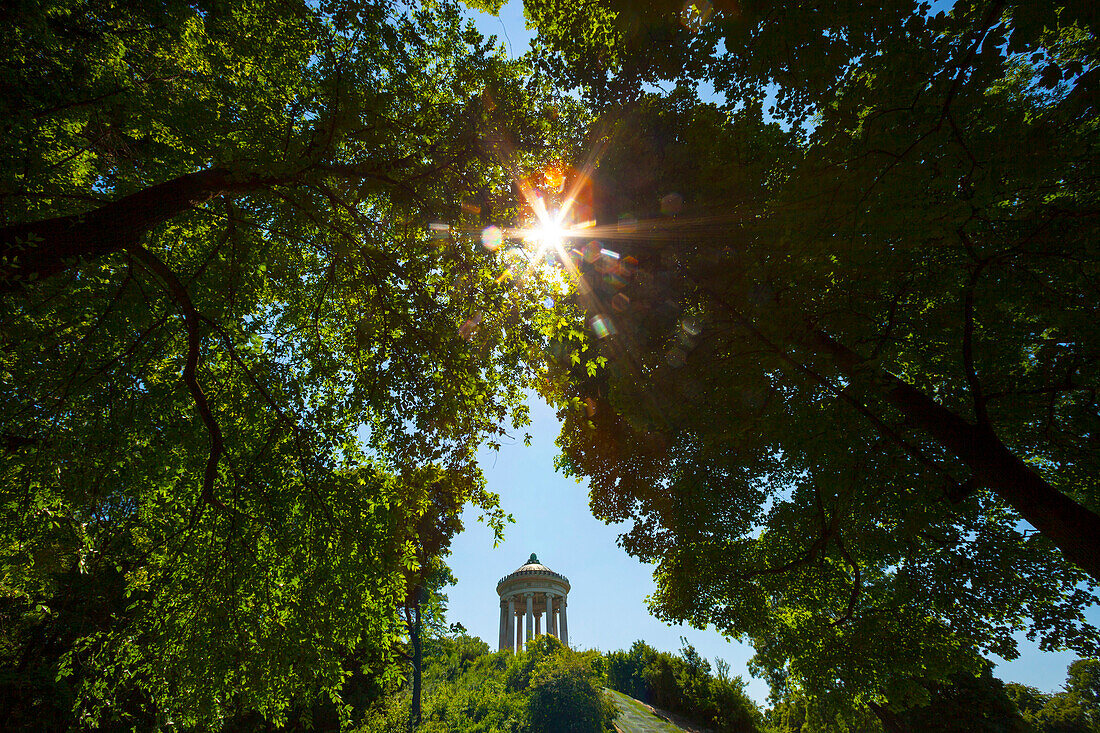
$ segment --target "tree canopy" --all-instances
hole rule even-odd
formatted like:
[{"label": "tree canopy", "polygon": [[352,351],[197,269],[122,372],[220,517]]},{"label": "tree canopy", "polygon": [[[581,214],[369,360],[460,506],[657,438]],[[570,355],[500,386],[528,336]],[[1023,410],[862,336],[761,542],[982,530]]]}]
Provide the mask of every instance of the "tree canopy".
[{"label": "tree canopy", "polygon": [[[620,540],[629,553],[658,564],[652,608],[662,619],[714,626],[755,644],[755,666],[778,687],[804,687],[816,703],[905,705],[928,697],[919,680],[977,668],[974,649],[1014,657],[1013,631],[1024,627],[1046,648],[1068,648],[1094,657],[1100,636],[1084,616],[1100,576],[1100,494],[1097,490],[1097,148],[1095,11],[1081,4],[956,3],[949,13],[912,3],[807,6],[779,3],[564,3],[533,0],[526,5],[540,26],[540,72],[579,89],[601,114],[584,153],[596,226],[574,237],[580,298],[593,324],[584,344],[562,337],[548,395],[563,408],[563,467],[591,481],[593,511],[608,521],[633,521]],[[695,89],[700,80],[712,82],[726,105],[701,104]],[[673,87],[657,95],[643,86],[667,82]],[[764,114],[769,83],[775,100]]]},{"label": "tree canopy", "polygon": [[[1043,646],[1100,655],[1100,633],[1085,617],[1100,580],[1098,142],[1096,4],[957,1],[948,11],[907,0],[874,4],[647,0],[526,0],[540,37],[528,58],[510,61],[466,23],[455,1],[51,2],[16,4],[0,28],[0,494],[0,689],[6,721],[26,726],[212,727],[356,717],[403,652],[420,659],[423,589],[438,582],[462,506],[472,502],[499,535],[506,517],[474,462],[476,449],[525,424],[524,392],[534,386],[562,410],[562,468],[591,482],[593,512],[607,521],[630,521],[622,546],[657,567],[654,613],[752,640],[757,670],[831,721],[875,711],[881,720],[952,694],[949,680],[979,679],[982,652],[1015,656],[1014,632],[1024,629]],[[595,667],[546,648],[546,668],[522,668],[532,721],[568,697],[604,726]],[[535,253],[504,241],[535,214],[566,231],[542,233]],[[704,81],[723,101],[699,101]]]},{"label": "tree canopy", "polygon": [[397,614],[418,567],[443,550],[463,505],[473,501],[498,533],[505,518],[474,462],[476,447],[525,422],[526,364],[541,340],[539,272],[520,283],[519,253],[483,247],[480,231],[515,217],[514,174],[553,154],[547,141],[575,123],[566,103],[547,116],[550,93],[474,31],[453,2],[80,2],[17,3],[0,29],[0,208],[0,431],[3,454],[0,526],[3,693],[7,720],[54,729],[71,713],[85,725],[215,725],[245,714],[282,722],[289,709],[327,700],[343,715],[342,689],[363,668],[385,673],[403,630]]}]

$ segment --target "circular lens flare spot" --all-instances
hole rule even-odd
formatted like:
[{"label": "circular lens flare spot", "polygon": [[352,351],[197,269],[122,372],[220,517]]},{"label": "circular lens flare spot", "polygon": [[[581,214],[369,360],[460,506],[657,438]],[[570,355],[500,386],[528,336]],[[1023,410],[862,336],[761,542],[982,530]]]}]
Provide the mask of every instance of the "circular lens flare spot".
[{"label": "circular lens flare spot", "polygon": [[501,246],[503,239],[503,233],[501,229],[495,226],[489,226],[484,229],[481,234],[481,240],[484,247],[493,252]]}]

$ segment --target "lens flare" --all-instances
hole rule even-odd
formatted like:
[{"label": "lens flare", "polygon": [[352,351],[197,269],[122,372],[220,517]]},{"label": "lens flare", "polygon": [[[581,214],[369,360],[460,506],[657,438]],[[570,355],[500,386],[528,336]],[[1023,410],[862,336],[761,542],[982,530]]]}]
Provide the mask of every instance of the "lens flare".
[{"label": "lens flare", "polygon": [[534,238],[540,249],[544,251],[561,249],[567,234],[566,229],[555,218],[551,218],[539,224],[541,225],[534,231]]},{"label": "lens flare", "polygon": [[616,330],[614,324],[610,319],[602,315],[597,315],[589,318],[589,325],[599,340],[616,334]]},{"label": "lens flare", "polygon": [[484,247],[491,251],[496,251],[501,245],[503,241],[503,233],[500,228],[491,225],[485,228],[481,234],[481,240]]},{"label": "lens flare", "polygon": [[559,259],[564,260],[566,256],[565,247],[566,240],[572,235],[572,230],[563,223],[568,212],[567,208],[555,211],[548,211],[541,198],[535,200],[534,208],[536,216],[535,225],[523,231],[523,239],[535,248],[535,259],[541,258],[545,255],[552,253]]}]

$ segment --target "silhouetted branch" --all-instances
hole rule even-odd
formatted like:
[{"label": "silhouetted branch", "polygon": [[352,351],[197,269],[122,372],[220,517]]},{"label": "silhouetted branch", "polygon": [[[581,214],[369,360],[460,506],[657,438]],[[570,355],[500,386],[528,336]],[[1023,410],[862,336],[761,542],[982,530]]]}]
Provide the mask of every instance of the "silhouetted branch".
[{"label": "silhouetted branch", "polygon": [[136,243],[126,248],[128,253],[164,282],[169,294],[177,304],[184,315],[188,341],[188,351],[182,378],[192,396],[197,410],[207,430],[210,440],[210,449],[204,472],[200,503],[209,503],[225,511],[225,506],[215,497],[214,488],[220,458],[224,450],[223,436],[196,375],[200,355],[201,335],[199,327],[202,317],[196,309],[186,288],[171,269],[151,252]]}]

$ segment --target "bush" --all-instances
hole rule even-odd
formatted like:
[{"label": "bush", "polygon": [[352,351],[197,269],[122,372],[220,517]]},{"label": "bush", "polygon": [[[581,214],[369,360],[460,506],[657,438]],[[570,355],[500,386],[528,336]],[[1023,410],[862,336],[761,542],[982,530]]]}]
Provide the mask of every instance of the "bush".
[{"label": "bush", "polygon": [[602,659],[594,653],[580,654],[567,650],[555,638],[547,636],[541,650],[530,650],[527,655],[534,656],[539,651],[543,651],[543,656],[537,660],[530,676],[527,700],[527,717],[530,733],[599,733],[610,730],[617,710],[603,693]]},{"label": "bush", "polygon": [[644,669],[658,656],[658,651],[641,641],[635,641],[629,652],[623,651],[608,652],[605,656],[608,685],[611,688],[636,699],[652,703],[652,696],[643,674]]},{"label": "bush", "polygon": [[658,651],[641,641],[636,641],[628,652],[616,651],[605,655],[608,686],[625,694],[709,727],[720,733],[747,733],[761,730],[763,719],[760,710],[744,692],[744,685],[739,677],[726,678],[727,665],[719,664],[719,677],[712,676],[709,662],[685,641],[680,656]]}]

